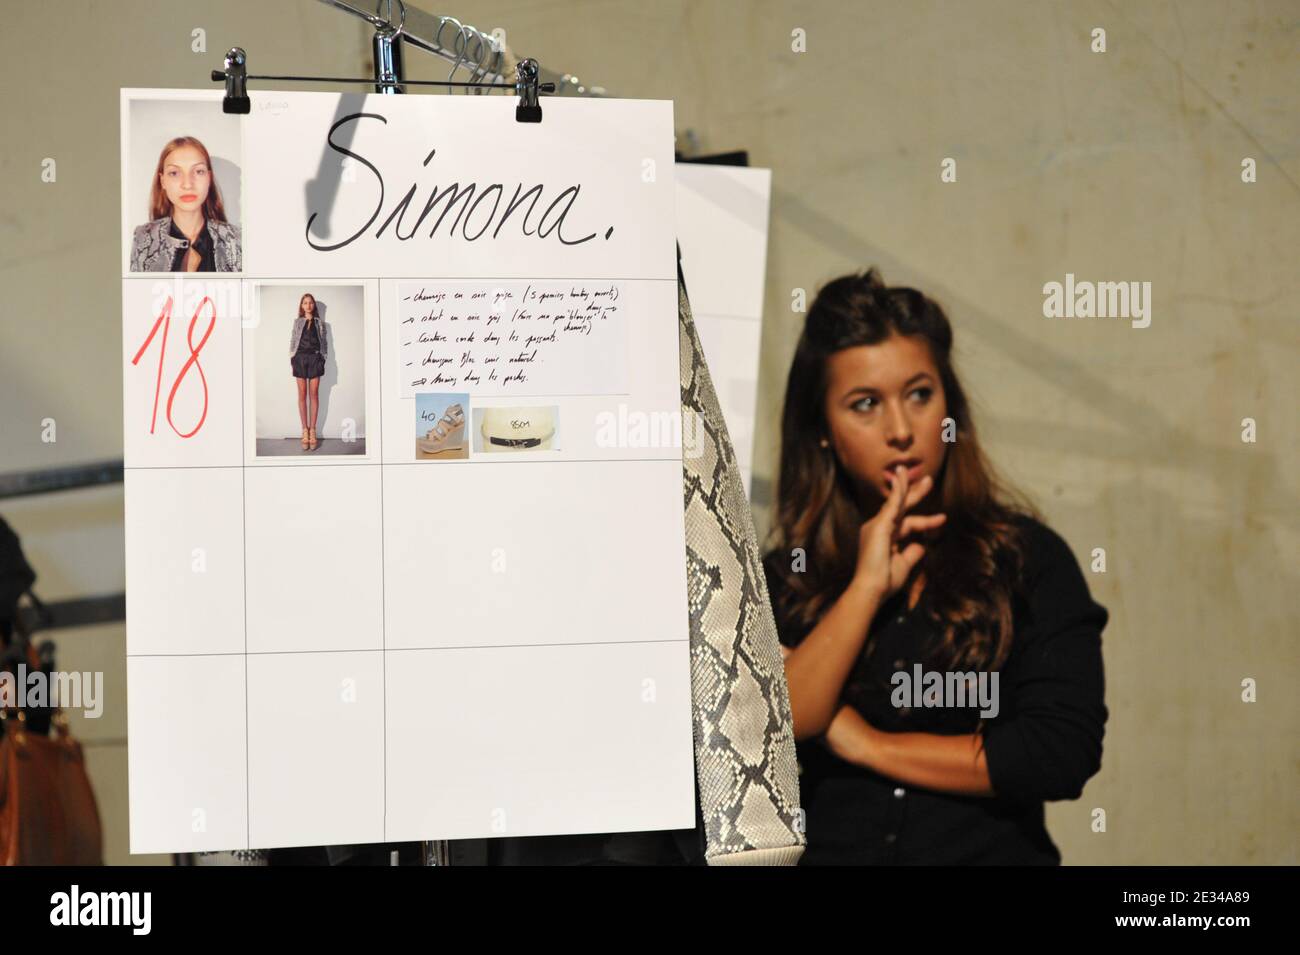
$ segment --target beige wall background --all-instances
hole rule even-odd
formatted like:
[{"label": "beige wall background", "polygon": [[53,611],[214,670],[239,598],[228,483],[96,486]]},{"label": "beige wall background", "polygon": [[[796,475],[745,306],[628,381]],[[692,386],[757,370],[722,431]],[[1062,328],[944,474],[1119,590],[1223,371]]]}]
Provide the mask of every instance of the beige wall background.
[{"label": "beige wall background", "polygon": [[[1103,767],[1078,801],[1048,805],[1048,825],[1069,864],[1296,864],[1300,828],[1296,624],[1300,538],[1296,441],[1300,196],[1300,5],[1284,0],[1155,2],[789,2],[588,0],[431,5],[423,8],[505,33],[513,51],[627,97],[674,99],[679,148],[749,151],[751,163],[774,170],[754,494],[759,532],[766,532],[785,374],[803,316],[791,310],[793,293],[874,263],[890,283],[913,285],[940,300],[956,326],[958,357],[993,461],[1037,501],[1080,558],[1096,598],[1112,612],[1104,637],[1110,712]],[[55,34],[48,4],[9,4],[0,41],[4,145],[0,152],[0,472],[120,457],[119,87],[204,87],[228,46],[246,47],[253,72],[366,76],[370,70],[368,28],[319,2],[61,1]],[[38,593],[48,601],[123,588],[121,486],[0,502],[39,574]],[[101,720],[73,719],[89,755],[113,863],[160,861],[127,854],[125,670],[122,626],[56,632],[61,668],[105,671],[107,704]],[[1152,282],[1152,324],[1136,330],[1126,321],[1044,319],[1042,286],[1070,272],[1080,280]],[[409,78],[446,79],[448,66],[408,52]],[[1106,29],[1108,52],[1090,51],[1090,30]],[[1087,571],[1095,547],[1107,551],[1106,573]],[[1258,183],[1240,181],[1244,157],[1258,162]],[[957,182],[939,181],[944,157],[957,160]],[[1242,419],[1256,419],[1258,441],[1242,442]],[[45,158],[57,160],[57,182],[40,181]],[[1258,702],[1242,702],[1244,679],[1257,680]],[[58,422],[55,443],[40,440],[45,418]],[[191,50],[194,29],[206,31],[206,53]],[[806,31],[806,52],[792,52],[793,30]],[[1106,832],[1092,831],[1095,809],[1105,810]]]}]

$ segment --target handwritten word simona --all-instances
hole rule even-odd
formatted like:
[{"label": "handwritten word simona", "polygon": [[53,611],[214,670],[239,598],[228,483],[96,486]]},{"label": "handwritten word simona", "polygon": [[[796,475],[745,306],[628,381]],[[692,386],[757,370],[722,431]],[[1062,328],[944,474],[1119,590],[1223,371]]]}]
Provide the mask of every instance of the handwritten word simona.
[{"label": "handwritten word simona", "polygon": [[[443,207],[427,236],[433,238],[453,206],[462,203],[448,232],[450,238],[458,234],[468,241],[477,241],[497,221],[490,238],[496,239],[507,222],[522,205],[528,209],[516,219],[522,234],[542,239],[554,237],[564,245],[580,245],[595,237],[595,231],[579,239],[567,239],[563,234],[564,221],[581,191],[581,185],[572,185],[564,189],[549,203],[531,231],[528,225],[543,193],[543,184],[534,185],[521,194],[523,183],[514,185],[514,194],[498,219],[506,187],[501,183],[492,183],[483,188],[475,181],[462,188],[459,181],[438,192],[435,185],[414,222],[407,227],[406,217],[415,202],[419,184],[414,182],[389,212],[373,236],[380,239],[391,224],[395,237],[403,242],[412,238],[440,203]],[[381,114],[361,112],[344,116],[330,127],[326,142],[332,150],[354,159],[372,172],[379,186],[378,200],[369,219],[342,241],[334,244],[320,244],[313,239],[310,228],[320,213],[313,210],[306,223],[306,243],[317,251],[335,251],[345,247],[363,235],[383,212],[386,192],[384,177],[378,167],[363,156],[334,141],[334,136],[339,127],[365,119],[375,119],[387,125],[388,119]],[[474,231],[476,214],[488,197],[492,197],[491,211],[478,217],[483,223]],[[433,148],[421,164],[426,168],[436,152]],[[605,240],[609,239],[615,229],[611,224],[604,233]]]}]

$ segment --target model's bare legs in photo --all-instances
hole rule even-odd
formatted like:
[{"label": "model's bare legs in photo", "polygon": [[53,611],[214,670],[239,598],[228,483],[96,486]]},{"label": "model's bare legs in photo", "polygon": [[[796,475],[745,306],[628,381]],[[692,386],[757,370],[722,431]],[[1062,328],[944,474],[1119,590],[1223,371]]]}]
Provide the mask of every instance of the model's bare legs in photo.
[{"label": "model's bare legs in photo", "polygon": [[303,433],[301,438],[302,448],[307,449],[309,445],[309,436],[306,400],[307,392],[307,380],[302,378],[295,378],[297,385],[298,405]]},{"label": "model's bare legs in photo", "polygon": [[319,387],[320,377],[309,379],[309,387],[311,402],[311,406],[309,430],[309,447],[314,450],[318,445],[318,440],[316,434],[316,426],[319,409]]}]

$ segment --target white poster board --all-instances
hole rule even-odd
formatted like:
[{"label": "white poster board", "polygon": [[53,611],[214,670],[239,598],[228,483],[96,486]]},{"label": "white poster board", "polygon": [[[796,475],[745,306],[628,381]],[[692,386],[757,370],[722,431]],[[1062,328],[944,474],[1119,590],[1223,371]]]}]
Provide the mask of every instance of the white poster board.
[{"label": "white poster board", "polygon": [[[394,96],[252,91],[249,116],[223,115],[218,91],[122,90],[123,339],[130,813],[132,853],[685,828],[695,821],[681,439],[635,423],[680,415],[671,101],[544,98],[541,124],[517,123],[514,97]],[[302,407],[316,407],[317,449],[302,448]],[[294,326],[314,301],[315,356]],[[192,261],[216,270],[172,272]]]},{"label": "white poster board", "polygon": [[675,172],[677,232],[682,254],[682,268],[693,317],[737,459],[746,495],[751,494],[756,409],[772,170],[710,164],[677,163]]}]

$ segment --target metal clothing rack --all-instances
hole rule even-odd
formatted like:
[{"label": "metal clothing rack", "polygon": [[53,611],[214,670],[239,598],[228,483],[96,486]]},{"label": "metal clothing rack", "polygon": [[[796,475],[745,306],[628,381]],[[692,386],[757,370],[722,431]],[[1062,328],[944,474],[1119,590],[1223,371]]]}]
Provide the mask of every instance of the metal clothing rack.
[{"label": "metal clothing rack", "polygon": [[[444,86],[478,94],[497,89],[512,90],[520,96],[515,119],[520,122],[541,122],[542,112],[539,100],[540,93],[599,96],[607,94],[603,88],[583,86],[573,74],[558,74],[541,68],[537,61],[527,58],[515,61],[509,50],[495,38],[450,16],[430,14],[409,5],[403,0],[318,0],[361,19],[374,28],[372,47],[374,62],[374,78],[249,74],[246,50],[237,46],[228,50],[223,70],[212,70],[211,80],[224,83],[223,112],[247,114],[251,107],[247,92],[247,80],[301,81],[373,84],[376,92],[391,95],[405,92],[407,86]],[[447,81],[421,81],[404,79],[403,49],[407,45],[453,62]],[[452,81],[462,65],[470,72],[468,81]],[[450,26],[451,30],[444,41],[443,32]],[[504,79],[513,72],[513,82]]]}]

